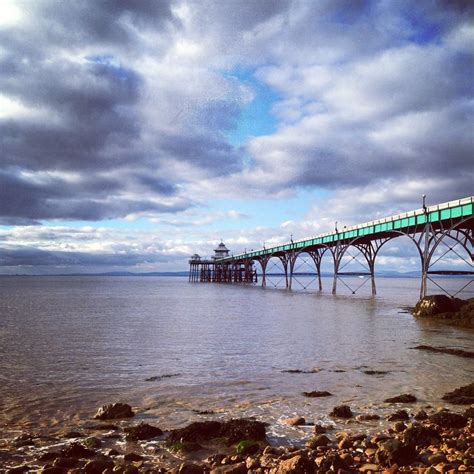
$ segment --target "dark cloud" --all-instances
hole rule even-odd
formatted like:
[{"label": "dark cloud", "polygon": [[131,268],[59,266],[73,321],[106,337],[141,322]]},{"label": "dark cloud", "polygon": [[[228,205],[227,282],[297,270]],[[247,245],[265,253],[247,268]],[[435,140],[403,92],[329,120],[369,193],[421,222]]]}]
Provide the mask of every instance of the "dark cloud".
[{"label": "dark cloud", "polygon": [[[0,30],[0,40],[3,49],[0,58],[0,90],[2,95],[22,107],[23,113],[0,117],[1,182],[0,220],[5,223],[29,224],[44,219],[68,219],[95,220],[124,217],[132,213],[180,212],[191,204],[189,198],[177,196],[179,182],[192,180],[192,173],[183,168],[180,175],[169,171],[175,160],[192,169],[201,168],[211,175],[231,173],[240,169],[241,157],[237,150],[228,145],[224,132],[233,127],[242,107],[235,98],[200,101],[192,111],[185,111],[199,121],[199,126],[162,131],[159,127],[170,119],[164,113],[157,124],[143,118],[144,93],[149,94],[153,87],[132,63],[148,50],[143,35],[147,33],[172,46],[173,36],[180,29],[180,23],[173,15],[170,1],[109,1],[70,2],[52,1],[19,4],[28,18],[14,27]],[[186,100],[187,91],[182,92],[178,89],[171,98],[163,95],[163,101]],[[152,53],[158,59],[162,53],[158,47]],[[165,109],[166,103],[156,105]]]},{"label": "dark cloud", "polygon": [[41,220],[53,219],[96,220],[118,217],[135,213],[145,212],[156,213],[166,213],[182,211],[190,206],[190,201],[183,199],[177,199],[170,203],[153,200],[154,193],[150,192],[141,194],[140,190],[143,185],[147,191],[153,190],[161,195],[172,195],[176,192],[173,186],[157,178],[140,176],[128,189],[135,189],[134,199],[122,194],[121,179],[128,179],[127,175],[115,179],[108,177],[99,177],[83,178],[76,182],[61,178],[46,175],[35,181],[23,176],[17,171],[11,170],[10,172],[0,171],[0,210],[1,222],[5,224],[34,224]]},{"label": "dark cloud", "polygon": [[128,267],[146,263],[166,262],[167,258],[156,253],[152,254],[116,253],[95,253],[40,250],[32,247],[21,247],[16,249],[0,248],[0,267],[19,266],[57,266],[66,267],[89,266],[113,266]]}]

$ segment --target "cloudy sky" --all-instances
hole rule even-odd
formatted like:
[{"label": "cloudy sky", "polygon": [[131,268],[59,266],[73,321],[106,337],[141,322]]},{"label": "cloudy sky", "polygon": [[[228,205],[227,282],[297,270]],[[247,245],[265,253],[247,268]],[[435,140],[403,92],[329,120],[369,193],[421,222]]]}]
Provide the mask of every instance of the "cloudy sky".
[{"label": "cloudy sky", "polygon": [[[474,179],[473,140],[474,5],[473,1],[241,0],[50,0],[0,1],[0,273],[55,273],[126,270],[135,272],[185,270],[190,253],[209,255],[221,237],[234,252],[304,237],[331,230],[336,220],[344,226],[420,207],[421,194],[427,194],[429,205],[472,195]],[[405,270],[413,269],[414,259],[400,257],[395,246],[382,264]]]}]

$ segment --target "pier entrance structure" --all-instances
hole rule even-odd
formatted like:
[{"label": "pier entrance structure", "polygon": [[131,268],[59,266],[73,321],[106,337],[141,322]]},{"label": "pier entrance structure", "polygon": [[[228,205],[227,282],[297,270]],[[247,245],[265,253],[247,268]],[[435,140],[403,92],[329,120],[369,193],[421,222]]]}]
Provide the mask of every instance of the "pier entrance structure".
[{"label": "pier entrance structure", "polygon": [[[293,281],[297,278],[296,259],[303,254],[314,263],[319,290],[322,290],[321,273],[321,263],[323,256],[328,253],[332,256],[334,272],[331,293],[336,294],[338,281],[344,282],[344,277],[355,276],[361,277],[364,282],[370,282],[372,295],[376,295],[375,268],[376,258],[384,244],[400,236],[407,236],[417,249],[421,262],[420,297],[426,296],[428,280],[446,292],[436,277],[451,275],[461,275],[467,278],[464,285],[456,294],[473,282],[474,270],[473,238],[474,222],[474,196],[433,206],[424,206],[420,209],[338,230],[337,225],[334,231],[313,237],[276,246],[229,256],[228,251],[223,243],[219,245],[212,260],[203,260],[195,254],[190,260],[189,281],[240,283],[257,283],[257,273],[253,266],[257,261],[261,268],[261,285],[265,288],[269,273],[267,268],[269,260],[277,258],[282,263],[285,287],[291,291]],[[344,272],[343,258],[355,252],[362,256],[363,272]],[[468,270],[439,269],[437,263],[450,254],[463,261]],[[218,251],[222,244],[227,254]],[[350,289],[354,294],[357,289]]]}]

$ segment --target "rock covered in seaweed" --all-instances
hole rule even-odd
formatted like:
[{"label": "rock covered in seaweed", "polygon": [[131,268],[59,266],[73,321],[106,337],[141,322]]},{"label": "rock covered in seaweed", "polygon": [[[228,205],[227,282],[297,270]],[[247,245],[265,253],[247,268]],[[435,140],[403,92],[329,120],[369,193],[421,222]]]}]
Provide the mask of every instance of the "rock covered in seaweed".
[{"label": "rock covered in seaweed", "polygon": [[148,440],[159,436],[163,434],[163,431],[159,428],[145,423],[141,423],[138,425],[124,428],[125,436],[127,441]]},{"label": "rock covered in seaweed", "polygon": [[442,399],[454,404],[467,405],[474,404],[474,383],[461,387],[445,394]]},{"label": "rock covered in seaweed", "polygon": [[401,394],[401,395],[385,399],[384,402],[387,403],[413,403],[417,401],[417,399],[414,395],[408,394]]},{"label": "rock covered in seaweed", "polygon": [[266,438],[265,423],[251,419],[232,419],[224,422],[216,421],[211,421],[195,422],[181,429],[172,430],[168,436],[167,441],[173,443],[180,441],[200,442],[211,440],[217,438],[226,438],[230,444],[244,440],[262,441]]}]

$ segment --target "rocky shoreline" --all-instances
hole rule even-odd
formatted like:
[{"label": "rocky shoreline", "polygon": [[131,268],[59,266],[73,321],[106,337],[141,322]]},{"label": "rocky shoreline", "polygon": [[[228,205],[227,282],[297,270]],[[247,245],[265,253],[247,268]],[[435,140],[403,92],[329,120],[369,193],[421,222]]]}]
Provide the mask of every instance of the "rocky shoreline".
[{"label": "rocky shoreline", "polygon": [[[42,436],[31,433],[22,433],[12,440],[4,440],[0,448],[0,472],[11,473],[41,472],[46,474],[107,473],[170,473],[256,474],[269,472],[274,474],[335,472],[340,474],[356,472],[377,473],[415,472],[428,474],[466,472],[474,472],[474,382],[445,394],[442,400],[460,407],[459,412],[440,407],[418,407],[415,395],[403,394],[384,400],[394,409],[386,418],[386,427],[376,433],[366,429],[382,417],[375,413],[362,413],[356,416],[349,405],[335,406],[330,414],[336,425],[310,424],[301,415],[281,421],[285,424],[312,430],[304,445],[290,446],[278,446],[269,442],[267,425],[264,421],[249,418],[224,420],[205,419],[190,424],[183,428],[164,431],[157,426],[134,421],[135,413],[132,407],[123,403],[115,403],[101,407],[89,423],[72,431],[59,432],[52,436]],[[307,396],[327,396],[327,392],[311,392]]]}]

